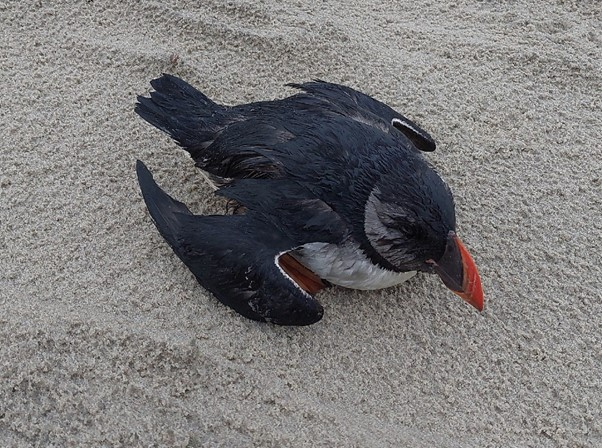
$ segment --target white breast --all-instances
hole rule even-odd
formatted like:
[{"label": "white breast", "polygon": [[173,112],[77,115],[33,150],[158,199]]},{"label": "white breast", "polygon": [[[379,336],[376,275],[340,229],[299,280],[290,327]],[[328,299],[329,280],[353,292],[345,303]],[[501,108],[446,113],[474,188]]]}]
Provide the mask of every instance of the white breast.
[{"label": "white breast", "polygon": [[322,278],[333,284],[349,288],[367,290],[386,288],[404,282],[415,275],[415,271],[399,273],[387,270],[374,265],[365,255],[357,245],[349,244],[340,246],[326,243],[309,243],[292,253],[300,262]]}]

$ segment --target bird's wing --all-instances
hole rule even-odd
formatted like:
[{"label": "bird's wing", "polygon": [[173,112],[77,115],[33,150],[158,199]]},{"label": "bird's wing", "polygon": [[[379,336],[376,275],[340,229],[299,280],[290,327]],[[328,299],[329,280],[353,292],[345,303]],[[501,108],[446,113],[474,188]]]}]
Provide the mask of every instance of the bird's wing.
[{"label": "bird's wing", "polygon": [[[309,292],[312,286],[293,281],[295,266],[291,267],[289,259],[285,264],[281,257],[305,242],[301,236],[292,237],[275,225],[261,219],[261,212],[229,216],[197,216],[192,214],[185,205],[166,194],[155,182],[151,174],[143,163],[137,161],[137,173],[142,193],[150,214],[159,231],[179,257],[193,273],[201,285],[211,292],[222,302],[244,316],[255,320],[266,321],[281,325],[306,325],[314,323],[321,319],[324,310]],[[311,235],[311,229],[307,229],[306,236]],[[246,202],[252,205],[253,199]]]},{"label": "bird's wing", "polygon": [[301,185],[286,179],[238,179],[220,188],[216,194],[226,197],[245,207],[247,216],[254,220],[267,222],[281,234],[286,236],[298,246],[311,242],[324,242],[338,244],[348,236],[348,226],[334,210],[322,200],[314,197],[312,193]]},{"label": "bird's wing", "polygon": [[434,139],[414,122],[400,114],[385,104],[367,95],[349,87],[318,80],[300,84],[293,83],[287,85],[303,90],[308,95],[329,103],[338,109],[345,115],[353,119],[373,126],[385,132],[389,132],[391,126],[404,134],[420,151],[434,151],[436,147]]}]

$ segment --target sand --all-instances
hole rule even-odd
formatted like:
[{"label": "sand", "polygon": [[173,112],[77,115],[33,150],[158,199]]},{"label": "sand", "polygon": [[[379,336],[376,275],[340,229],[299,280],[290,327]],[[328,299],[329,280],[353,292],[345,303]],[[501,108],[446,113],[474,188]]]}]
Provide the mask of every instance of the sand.
[{"label": "sand", "polygon": [[[602,447],[602,16],[598,1],[324,1],[97,1],[3,2],[0,14],[0,445],[8,447],[50,446],[397,447]],[[320,323],[307,328],[284,328],[247,321],[208,295],[160,237],[144,208],[133,170],[136,158],[144,160],[164,188],[200,214],[224,211],[185,153],[133,113],[136,95],[149,92],[149,81],[164,71],[184,78],[218,101],[228,104],[281,97],[292,92],[283,84],[317,78],[344,83],[376,96],[421,124],[438,140],[437,152],[426,155],[452,187],[457,201],[458,231],[479,266],[486,295],[486,310],[480,315],[448,291],[435,276],[420,275],[399,287],[373,293],[334,289],[319,293],[326,315]]]}]

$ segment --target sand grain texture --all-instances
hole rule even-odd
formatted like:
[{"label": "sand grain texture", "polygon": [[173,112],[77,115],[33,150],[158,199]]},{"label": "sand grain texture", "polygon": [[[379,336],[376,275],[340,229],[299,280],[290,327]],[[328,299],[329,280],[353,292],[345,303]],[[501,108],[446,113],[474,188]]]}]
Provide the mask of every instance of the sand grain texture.
[{"label": "sand grain texture", "polygon": [[[598,1],[393,1],[335,2],[222,1],[95,2],[8,1],[0,9],[0,446],[14,446],[435,447],[602,447],[602,74],[601,7]],[[184,152],[132,113],[136,95],[149,91],[148,81],[162,72],[176,73],[224,104],[280,97],[291,92],[283,84],[316,78],[345,83],[377,97],[417,121],[438,139],[438,151],[427,155],[455,191],[460,233],[480,268],[486,294],[486,310],[481,316],[450,294],[435,277],[420,276],[398,288],[371,293],[334,289],[320,294],[326,311],[324,321],[304,329],[280,328],[244,320],[205,293],[160,237],[147,215],[135,181],[134,160],[144,159],[164,188],[199,213],[222,212],[223,204],[214,198]]]}]

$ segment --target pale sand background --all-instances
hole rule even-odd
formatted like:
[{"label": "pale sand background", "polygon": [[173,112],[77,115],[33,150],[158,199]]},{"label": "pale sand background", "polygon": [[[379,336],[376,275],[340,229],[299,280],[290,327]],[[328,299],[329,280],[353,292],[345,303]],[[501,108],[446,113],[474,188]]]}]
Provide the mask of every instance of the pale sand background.
[{"label": "pale sand background", "polygon": [[[557,447],[602,446],[602,148],[601,6],[599,1],[369,1],[359,2],[265,1],[95,2],[3,2],[0,6],[0,135],[0,446],[268,446]],[[436,277],[421,276],[400,287],[372,294],[333,289],[320,295],[327,311],[322,322],[309,328],[282,328],[246,321],[207,295],[159,236],[144,208],[134,175],[135,158],[145,160],[163,186],[198,212],[222,211],[184,152],[132,113],[136,94],[148,92],[150,79],[165,71],[180,75],[223,103],[275,98],[291,93],[283,84],[317,77],[348,84],[380,98],[416,120],[436,137],[440,148],[428,156],[455,191],[460,233],[479,264],[487,297],[486,311],[480,316],[445,289]]]}]

